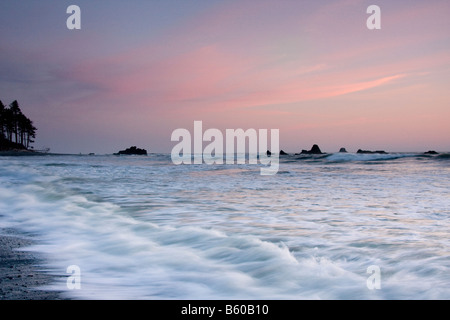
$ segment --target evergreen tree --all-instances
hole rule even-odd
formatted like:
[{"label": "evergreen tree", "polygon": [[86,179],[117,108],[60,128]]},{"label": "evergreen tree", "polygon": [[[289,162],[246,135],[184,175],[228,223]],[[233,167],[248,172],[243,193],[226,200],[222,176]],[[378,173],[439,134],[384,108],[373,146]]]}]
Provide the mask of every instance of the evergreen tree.
[{"label": "evergreen tree", "polygon": [[4,114],[6,106],[3,104],[1,100],[0,101],[0,140],[5,138],[4,133]]},{"label": "evergreen tree", "polygon": [[36,135],[36,128],[31,120],[23,114],[17,101],[15,99],[7,108],[0,100],[0,150],[4,149],[19,148],[24,148],[28,149],[33,142]]},{"label": "evergreen tree", "polygon": [[12,115],[12,119],[13,123],[12,128],[13,126],[13,131],[15,139],[14,143],[19,143],[18,139],[19,127],[19,123],[22,112],[16,99],[10,105],[9,104]]}]

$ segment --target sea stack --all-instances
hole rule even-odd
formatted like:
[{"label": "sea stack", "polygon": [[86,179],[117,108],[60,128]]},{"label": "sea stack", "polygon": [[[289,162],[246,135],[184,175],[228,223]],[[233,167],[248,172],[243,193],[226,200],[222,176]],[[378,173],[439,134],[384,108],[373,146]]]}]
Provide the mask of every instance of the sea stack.
[{"label": "sea stack", "polygon": [[314,144],[311,149],[312,150],[306,151],[308,150],[302,150],[301,154],[323,154],[320,149],[318,145],[316,144]]},{"label": "sea stack", "polygon": [[122,150],[117,153],[119,155],[147,155],[147,151],[144,149],[137,148],[136,146],[133,146],[127,149],[123,150]]},{"label": "sea stack", "polygon": [[340,148],[339,152],[342,153],[347,153],[347,152],[346,148],[342,147],[343,148]]},{"label": "sea stack", "polygon": [[[279,155],[288,155],[288,153],[287,153],[282,150],[280,150]],[[267,150],[266,154],[267,156],[271,156],[272,154],[270,150]]]},{"label": "sea stack", "polygon": [[356,152],[359,154],[387,154],[387,152],[383,150],[379,150],[375,151],[365,150],[360,149]]}]

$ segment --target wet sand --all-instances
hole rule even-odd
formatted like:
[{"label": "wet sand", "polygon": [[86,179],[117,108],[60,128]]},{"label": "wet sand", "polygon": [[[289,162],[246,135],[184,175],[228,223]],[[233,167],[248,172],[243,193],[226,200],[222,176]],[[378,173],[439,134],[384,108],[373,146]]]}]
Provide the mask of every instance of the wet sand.
[{"label": "wet sand", "polygon": [[43,286],[48,285],[52,282],[53,276],[41,270],[40,263],[44,262],[36,253],[20,250],[20,248],[24,248],[31,245],[33,241],[26,239],[13,231],[9,230],[0,234],[0,300],[61,300],[65,299],[60,292],[38,289]]}]

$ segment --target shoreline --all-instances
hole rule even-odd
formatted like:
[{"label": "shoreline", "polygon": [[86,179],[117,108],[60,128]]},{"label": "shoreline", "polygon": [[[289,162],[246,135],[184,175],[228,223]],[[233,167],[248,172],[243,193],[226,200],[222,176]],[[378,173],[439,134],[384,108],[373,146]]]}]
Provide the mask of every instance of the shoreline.
[{"label": "shoreline", "polygon": [[26,156],[45,155],[50,153],[38,152],[40,151],[26,150],[0,150],[0,156]]},{"label": "shoreline", "polygon": [[42,289],[39,289],[44,286],[49,285],[53,282],[54,276],[40,270],[40,265],[44,259],[34,252],[25,251],[19,249],[29,247],[33,242],[33,240],[26,239],[14,230],[9,229],[7,230],[1,230],[0,239],[0,300],[68,300],[63,296],[62,292]]}]

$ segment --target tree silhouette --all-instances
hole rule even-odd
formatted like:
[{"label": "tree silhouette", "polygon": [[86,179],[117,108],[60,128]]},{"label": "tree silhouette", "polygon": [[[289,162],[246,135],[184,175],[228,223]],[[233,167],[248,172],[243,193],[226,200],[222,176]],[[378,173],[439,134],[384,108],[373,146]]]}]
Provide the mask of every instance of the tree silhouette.
[{"label": "tree silhouette", "polygon": [[5,123],[4,118],[5,108],[6,108],[4,104],[3,104],[1,100],[0,101],[0,139],[4,138],[5,128],[4,130]]},{"label": "tree silhouette", "polygon": [[28,149],[33,142],[36,135],[36,128],[31,120],[23,114],[17,101],[15,100],[6,107],[0,100],[0,150],[17,149]]}]

